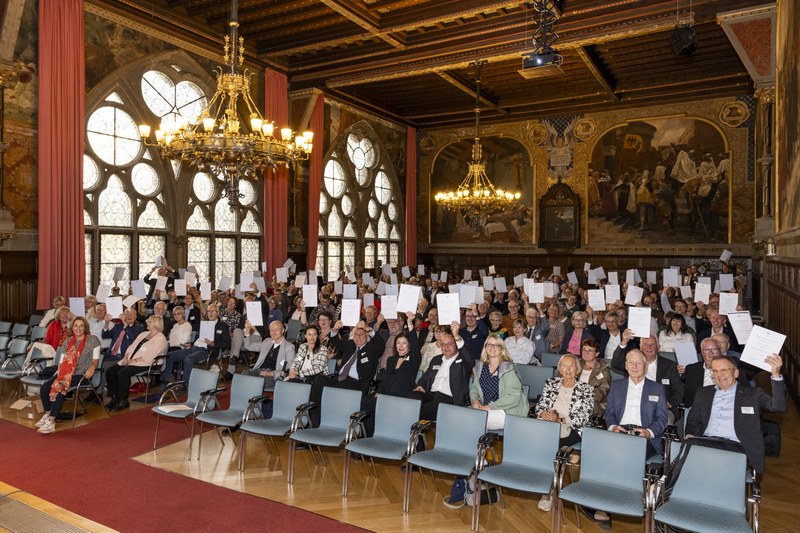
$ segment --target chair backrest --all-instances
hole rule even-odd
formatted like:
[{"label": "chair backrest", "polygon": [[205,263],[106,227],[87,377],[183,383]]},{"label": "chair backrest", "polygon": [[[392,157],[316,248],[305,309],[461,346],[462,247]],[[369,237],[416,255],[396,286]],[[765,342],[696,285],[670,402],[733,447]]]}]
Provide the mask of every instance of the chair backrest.
[{"label": "chair backrest", "polygon": [[646,456],[646,439],[595,428],[584,428],[581,447],[581,480],[589,480],[639,491],[643,490],[642,480],[644,476]]},{"label": "chair backrest", "polygon": [[[91,382],[93,388],[97,389],[101,385],[102,379],[102,372],[95,372],[92,377]],[[97,367],[100,370],[103,366],[104,357],[105,355],[101,349],[99,356]],[[60,356],[57,355],[59,363],[60,363]],[[63,349],[62,354],[63,356]]]},{"label": "chair backrest", "polygon": [[626,379],[626,375],[623,373],[612,368],[610,371],[612,379],[612,381],[614,381],[622,379]]},{"label": "chair backrest", "polygon": [[25,339],[12,339],[9,345],[8,350],[8,355],[11,356],[25,354],[29,345],[29,341]]},{"label": "chair backrest", "polygon": [[660,352],[662,351],[658,352],[658,356],[672,361],[677,363],[677,356],[675,352]]},{"label": "chair backrest", "polygon": [[189,340],[189,344],[193,345],[196,341],[198,336],[198,332],[193,330],[190,334]]},{"label": "chair backrest", "polygon": [[562,354],[554,353],[550,352],[546,352],[542,354],[541,362],[543,366],[558,367],[558,362],[562,356]]},{"label": "chair backrest", "polygon": [[332,376],[335,372],[337,359],[328,359],[327,364],[328,374]]},{"label": "chair backrest", "polygon": [[284,420],[292,420],[295,415],[297,406],[308,402],[310,397],[311,388],[310,384],[286,382],[287,381],[276,381],[273,397],[273,418]]},{"label": "chair backrest", "polygon": [[15,323],[12,329],[11,336],[14,338],[28,338],[30,328],[28,324],[24,323]]},{"label": "chair backrest", "polygon": [[357,390],[340,389],[332,387],[324,387],[322,396],[320,426],[345,430],[348,428],[350,417],[353,413],[360,411],[361,397],[361,391]]},{"label": "chair backrest", "polygon": [[672,498],[689,501],[705,506],[727,509],[731,511],[744,513],[745,502],[747,459],[745,454],[699,446],[691,446],[672,493]]},{"label": "chair backrest", "polygon": [[234,374],[231,386],[231,392],[229,408],[234,410],[238,410],[244,412],[247,408],[250,399],[254,397],[262,395],[264,384],[264,379],[260,376],[253,376],[242,374]]},{"label": "chair backrest", "polygon": [[0,351],[4,351],[7,349],[11,339],[7,336],[3,335],[1,336],[0,337]]},{"label": "chair backrest", "polygon": [[543,390],[546,380],[553,377],[556,368],[549,366],[515,365],[523,384],[529,387],[527,399],[533,400],[539,397]]},{"label": "chair backrest", "polygon": [[9,335],[11,331],[12,327],[12,323],[10,322],[0,321],[0,335]]},{"label": "chair backrest", "polygon": [[468,455],[475,454],[477,450],[477,444],[480,437],[486,433],[487,411],[439,403],[437,414],[435,448]]},{"label": "chair backrest", "polygon": [[419,416],[421,404],[421,400],[378,394],[375,413],[375,426],[374,435],[400,441],[407,441],[412,425],[419,421]]},{"label": "chair backrest", "polygon": [[35,342],[42,341],[46,335],[47,328],[36,325],[37,326],[33,326],[30,336],[30,341]]},{"label": "chair backrest", "polygon": [[287,326],[285,337],[293,343],[297,341],[300,334],[303,328],[302,323],[298,320],[289,320]]},{"label": "chair backrest", "polygon": [[559,449],[560,429],[560,424],[553,422],[518,416],[509,415],[505,418],[503,444],[503,463],[516,464],[542,470],[553,470],[555,456]]},{"label": "chair backrest", "polygon": [[29,326],[34,327],[39,325],[43,319],[45,315],[33,314],[32,314],[29,319],[29,323],[28,321]]},{"label": "chair backrest", "polygon": [[[207,370],[195,368],[191,374],[188,385],[187,402],[192,404],[197,403],[202,392],[215,388],[219,378],[219,372],[215,372]],[[262,380],[262,387],[263,385],[263,378]]]}]

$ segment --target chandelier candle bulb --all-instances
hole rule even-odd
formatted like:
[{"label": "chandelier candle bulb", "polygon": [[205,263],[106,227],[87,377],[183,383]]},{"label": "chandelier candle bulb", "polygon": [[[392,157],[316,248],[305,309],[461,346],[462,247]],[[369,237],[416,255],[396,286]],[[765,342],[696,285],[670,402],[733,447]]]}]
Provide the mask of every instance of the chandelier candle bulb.
[{"label": "chandelier candle bulb", "polygon": [[250,119],[251,127],[254,133],[260,132],[263,124],[263,120],[260,117],[252,115],[251,115]]},{"label": "chandelier candle bulb", "polygon": [[263,135],[266,137],[272,137],[273,135],[274,125],[270,122],[264,122],[261,127]]},{"label": "chandelier candle bulb", "polygon": [[291,128],[283,128],[279,131],[281,132],[281,137],[283,141],[289,141],[293,138],[292,137],[293,132],[292,132]]},{"label": "chandelier candle bulb", "polygon": [[149,125],[139,125],[138,128],[139,128],[139,132],[141,137],[145,138],[149,137],[151,129]]}]

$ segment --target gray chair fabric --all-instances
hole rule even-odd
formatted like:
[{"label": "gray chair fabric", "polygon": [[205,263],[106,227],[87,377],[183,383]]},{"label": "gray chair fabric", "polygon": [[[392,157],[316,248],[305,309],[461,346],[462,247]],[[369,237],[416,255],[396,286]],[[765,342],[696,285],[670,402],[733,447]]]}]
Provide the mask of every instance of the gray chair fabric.
[{"label": "gray chair fabric", "polygon": [[[208,408],[213,408],[213,404],[209,405],[203,402],[202,394],[215,388],[219,378],[219,373],[202,369],[195,369],[191,374],[187,387],[187,397],[184,402],[178,403],[178,398],[175,389],[183,383],[175,381],[162,395],[157,406],[153,406],[152,410],[157,416],[153,450],[156,449],[159,424],[162,416],[184,420],[190,428],[192,437],[194,433],[194,418],[190,425],[187,419]],[[172,395],[175,402],[165,402],[168,395]]]},{"label": "gray chair fabric", "polygon": [[750,533],[752,530],[747,520],[745,503],[747,460],[744,454],[698,446],[693,446],[689,451],[682,469],[669,499],[655,510],[655,520],[664,524],[701,533],[711,533],[735,532]]},{"label": "gray chair fabric", "polygon": [[542,354],[541,362],[543,366],[558,367],[558,361],[559,361],[563,354],[556,353],[550,352],[546,352]]},{"label": "gray chair fabric", "polygon": [[30,334],[30,338],[31,342],[40,342],[45,338],[46,334],[47,328],[38,326],[33,326]]},{"label": "gray chair fabric", "polygon": [[542,393],[546,380],[553,377],[555,372],[555,368],[551,366],[515,365],[523,384],[529,386],[528,397],[529,401],[536,401]]},{"label": "gray chair fabric", "polygon": [[30,326],[26,323],[15,323],[12,328],[11,335],[12,338],[21,338],[27,340],[29,336],[30,330]]},{"label": "gray chair fabric", "polygon": [[582,438],[581,463],[580,480],[565,487],[559,491],[559,499],[605,512],[630,516],[644,516],[646,511],[644,504],[644,478],[647,441],[643,438],[592,428],[584,428]]},{"label": "gray chair fabric", "polygon": [[421,404],[421,400],[404,398],[387,395],[378,395],[375,412],[375,429],[372,437],[354,440],[348,443],[345,447],[343,482],[343,496],[347,496],[350,459],[351,452],[364,456],[393,460],[402,460],[409,452],[409,436],[412,426],[418,421]]}]

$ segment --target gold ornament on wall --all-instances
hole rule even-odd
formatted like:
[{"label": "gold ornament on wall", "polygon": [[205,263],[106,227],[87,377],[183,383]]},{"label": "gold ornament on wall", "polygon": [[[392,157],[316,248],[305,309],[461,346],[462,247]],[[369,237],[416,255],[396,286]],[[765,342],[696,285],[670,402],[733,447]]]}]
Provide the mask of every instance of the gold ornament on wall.
[{"label": "gold ornament on wall", "polygon": [[747,121],[750,116],[750,112],[746,104],[740,101],[732,101],[722,105],[719,116],[720,121],[727,126],[735,128]]},{"label": "gold ornament on wall", "polygon": [[538,146],[542,144],[548,137],[548,132],[546,126],[540,122],[536,122],[528,127],[527,136],[530,141],[533,145]]},{"label": "gold ornament on wall", "polygon": [[574,135],[581,141],[586,142],[596,135],[597,131],[597,125],[594,120],[587,118],[583,118],[577,122],[574,128]]}]

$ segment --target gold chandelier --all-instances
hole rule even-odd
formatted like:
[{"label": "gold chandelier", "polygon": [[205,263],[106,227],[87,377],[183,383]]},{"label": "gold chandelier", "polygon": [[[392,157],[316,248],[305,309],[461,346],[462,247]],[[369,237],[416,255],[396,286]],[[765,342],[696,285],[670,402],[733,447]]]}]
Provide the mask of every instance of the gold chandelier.
[{"label": "gold chandelier", "polygon": [[[163,158],[178,161],[185,161],[199,170],[208,172],[223,179],[225,184],[222,194],[233,210],[243,195],[239,191],[239,182],[242,177],[257,177],[260,172],[282,165],[289,167],[299,161],[308,159],[312,149],[313,134],[310,130],[297,135],[288,127],[281,128],[277,139],[274,123],[262,117],[250,95],[250,76],[254,74],[246,67],[241,74],[236,69],[244,64],[244,37],[238,37],[238,1],[232,0],[231,10],[230,33],[224,40],[224,59],[229,72],[217,67],[217,87],[215,93],[199,116],[185,117],[175,110],[162,117],[159,129],[155,131],[155,143],[149,142],[151,127],[147,125],[139,125],[139,131],[145,145],[159,148]],[[241,121],[242,115],[249,119]]]},{"label": "gold chandelier", "polygon": [[472,152],[472,159],[468,164],[468,173],[456,190],[437,193],[434,198],[437,204],[448,210],[461,210],[470,226],[478,233],[481,229],[489,215],[509,209],[521,196],[520,192],[511,192],[495,188],[485,171],[486,162],[482,157],[482,149],[479,132],[480,104],[481,70],[486,61],[478,61],[474,64],[476,68],[475,137]]}]

